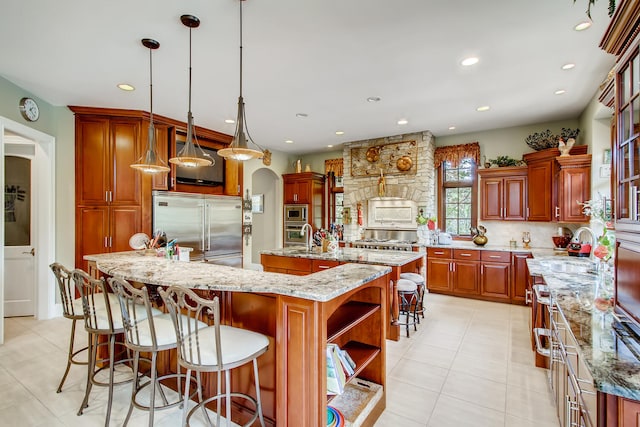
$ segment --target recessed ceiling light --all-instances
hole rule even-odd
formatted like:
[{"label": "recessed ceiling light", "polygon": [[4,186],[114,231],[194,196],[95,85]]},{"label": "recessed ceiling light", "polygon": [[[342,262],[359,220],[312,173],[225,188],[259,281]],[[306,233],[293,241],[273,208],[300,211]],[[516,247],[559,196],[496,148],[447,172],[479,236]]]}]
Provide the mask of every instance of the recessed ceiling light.
[{"label": "recessed ceiling light", "polygon": [[331,144],[330,144],[326,146],[329,148],[333,148],[335,146]]},{"label": "recessed ceiling light", "polygon": [[228,124],[234,124],[235,122],[235,120],[231,119],[225,119],[224,122]]},{"label": "recessed ceiling light", "polygon": [[135,89],[135,87],[129,84],[123,83],[117,85],[118,88],[124,91],[134,91]]},{"label": "recessed ceiling light", "polygon": [[479,58],[475,57],[468,57],[461,61],[461,65],[465,66],[469,66],[477,64],[479,62]]},{"label": "recessed ceiling light", "polygon": [[408,120],[406,119],[401,119],[397,121],[397,124],[400,125],[404,125],[408,124]]},{"label": "recessed ceiling light", "polygon": [[481,106],[476,109],[478,112],[482,112],[490,110],[490,106]]},{"label": "recessed ceiling light", "polygon": [[338,135],[343,135],[344,133],[344,131],[336,131],[335,134]]},{"label": "recessed ceiling light", "polygon": [[292,140],[285,140],[284,142],[287,144],[293,144],[294,141]]},{"label": "recessed ceiling light", "polygon": [[564,64],[561,68],[564,70],[568,70],[571,69],[575,67],[575,64],[573,63],[566,63],[568,64]]},{"label": "recessed ceiling light", "polygon": [[381,98],[376,96],[371,96],[373,97],[368,97],[367,100],[369,102],[378,102],[382,99]]},{"label": "recessed ceiling light", "polygon": [[306,113],[298,113],[297,112],[296,117],[300,118],[304,118],[308,117],[308,114]]},{"label": "recessed ceiling light", "polygon": [[574,28],[574,30],[578,31],[582,31],[588,29],[592,24],[592,22],[590,21],[585,21],[578,23]]},{"label": "recessed ceiling light", "polygon": [[447,129],[451,130],[455,130],[457,128],[455,126],[451,126]]},{"label": "recessed ceiling light", "polygon": [[561,90],[557,90],[553,93],[556,95],[560,95],[566,93],[566,91],[562,89]]}]

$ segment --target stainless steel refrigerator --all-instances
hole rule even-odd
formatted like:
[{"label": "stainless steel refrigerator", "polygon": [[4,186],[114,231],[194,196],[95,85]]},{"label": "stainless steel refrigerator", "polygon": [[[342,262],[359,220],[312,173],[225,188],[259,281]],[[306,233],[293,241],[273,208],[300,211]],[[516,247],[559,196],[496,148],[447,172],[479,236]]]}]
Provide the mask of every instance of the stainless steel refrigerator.
[{"label": "stainless steel refrigerator", "polygon": [[153,232],[161,231],[165,233],[168,241],[176,239],[179,246],[192,248],[191,261],[206,261],[216,264],[242,267],[242,197],[218,196],[160,191],[153,191]]}]

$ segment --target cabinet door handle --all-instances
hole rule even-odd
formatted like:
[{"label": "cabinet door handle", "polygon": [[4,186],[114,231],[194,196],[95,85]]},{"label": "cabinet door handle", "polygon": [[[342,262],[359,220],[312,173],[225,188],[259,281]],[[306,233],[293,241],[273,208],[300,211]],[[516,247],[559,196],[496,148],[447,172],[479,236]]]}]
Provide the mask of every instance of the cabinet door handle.
[{"label": "cabinet door handle", "polygon": [[490,255],[489,258],[500,258],[500,256],[494,255]]},{"label": "cabinet door handle", "polygon": [[105,191],[105,202],[109,202],[109,191]]},{"label": "cabinet door handle", "polygon": [[525,304],[527,305],[532,303],[532,291],[528,289],[526,289],[525,292]]},{"label": "cabinet door handle", "polygon": [[435,251],[434,254],[437,255],[444,255],[444,252],[442,251]]},{"label": "cabinet door handle", "polygon": [[328,269],[332,267],[329,266],[321,265],[317,267],[320,269]]},{"label": "cabinet door handle", "polygon": [[104,247],[107,248],[108,246],[108,238],[106,235],[104,238]]},{"label": "cabinet door handle", "polygon": [[560,210],[559,206],[556,206],[555,209],[555,217],[558,218],[560,217]]},{"label": "cabinet door handle", "polygon": [[527,207],[527,212],[526,210],[527,214],[527,219],[529,216],[529,207]]},{"label": "cabinet door handle", "polygon": [[112,236],[109,236],[109,246],[111,249],[112,245]]},{"label": "cabinet door handle", "polygon": [[472,255],[468,253],[461,253],[458,255],[466,257],[470,257]]}]

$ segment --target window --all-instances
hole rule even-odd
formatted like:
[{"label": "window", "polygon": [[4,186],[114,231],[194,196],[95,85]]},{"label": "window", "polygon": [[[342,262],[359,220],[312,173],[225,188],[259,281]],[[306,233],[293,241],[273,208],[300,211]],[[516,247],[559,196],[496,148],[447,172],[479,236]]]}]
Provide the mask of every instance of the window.
[{"label": "window", "polygon": [[439,216],[441,227],[447,232],[457,236],[471,236],[470,228],[477,225],[477,193],[476,166],[474,161],[469,158],[463,158],[455,168],[450,161],[444,161],[439,169],[439,186],[440,190],[438,194]]}]

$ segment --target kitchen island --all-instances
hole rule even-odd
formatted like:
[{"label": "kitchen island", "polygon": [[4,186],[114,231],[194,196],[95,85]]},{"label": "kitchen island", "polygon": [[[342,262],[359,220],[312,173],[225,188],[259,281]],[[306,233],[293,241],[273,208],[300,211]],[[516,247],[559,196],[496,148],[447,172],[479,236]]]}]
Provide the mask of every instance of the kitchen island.
[{"label": "kitchen island", "polygon": [[390,306],[390,318],[387,324],[386,335],[387,339],[398,341],[400,334],[400,326],[398,325],[399,307],[397,292],[397,282],[400,278],[400,274],[404,272],[418,273],[425,277],[426,258],[424,252],[400,251],[356,248],[341,248],[335,252],[321,252],[309,251],[303,247],[295,246],[291,247],[261,251],[261,263],[265,271],[284,273],[294,275],[305,275],[320,271],[327,270],[345,263],[352,263],[376,265],[383,265],[391,268],[391,273],[389,277],[388,287]]},{"label": "kitchen island", "polygon": [[584,419],[585,424],[604,427],[638,425],[628,420],[637,420],[640,415],[640,361],[632,338],[617,334],[613,329],[614,319],[610,313],[597,311],[594,304],[594,290],[607,278],[594,273],[592,263],[587,259],[552,255],[534,250],[534,259],[527,260],[530,274],[542,278],[549,289],[552,310],[547,327],[556,337],[557,345],[552,346],[553,358],[550,371],[552,390],[558,400],[557,409],[561,422],[569,417]]},{"label": "kitchen island", "polygon": [[[204,263],[172,261],[136,252],[125,252],[85,256],[93,274],[100,273],[147,285],[149,289],[173,285],[188,287],[209,298],[219,296],[221,304],[221,322],[261,333],[269,337],[270,349],[259,360],[263,412],[270,425],[312,427],[326,425],[327,410],[326,344],[333,343],[348,351],[356,363],[356,372],[349,383],[350,391],[330,401],[357,425],[372,425],[385,407],[386,359],[384,325],[387,321],[389,267],[358,264],[347,264],[303,277],[246,270]],[[252,395],[251,367],[247,365],[232,372],[232,383],[235,389]],[[215,374],[209,374],[204,381],[205,396],[215,393]],[[235,415],[242,417],[244,408],[239,404],[233,406]],[[160,369],[171,370],[170,355]],[[346,397],[357,396],[363,402],[354,402]]]}]

